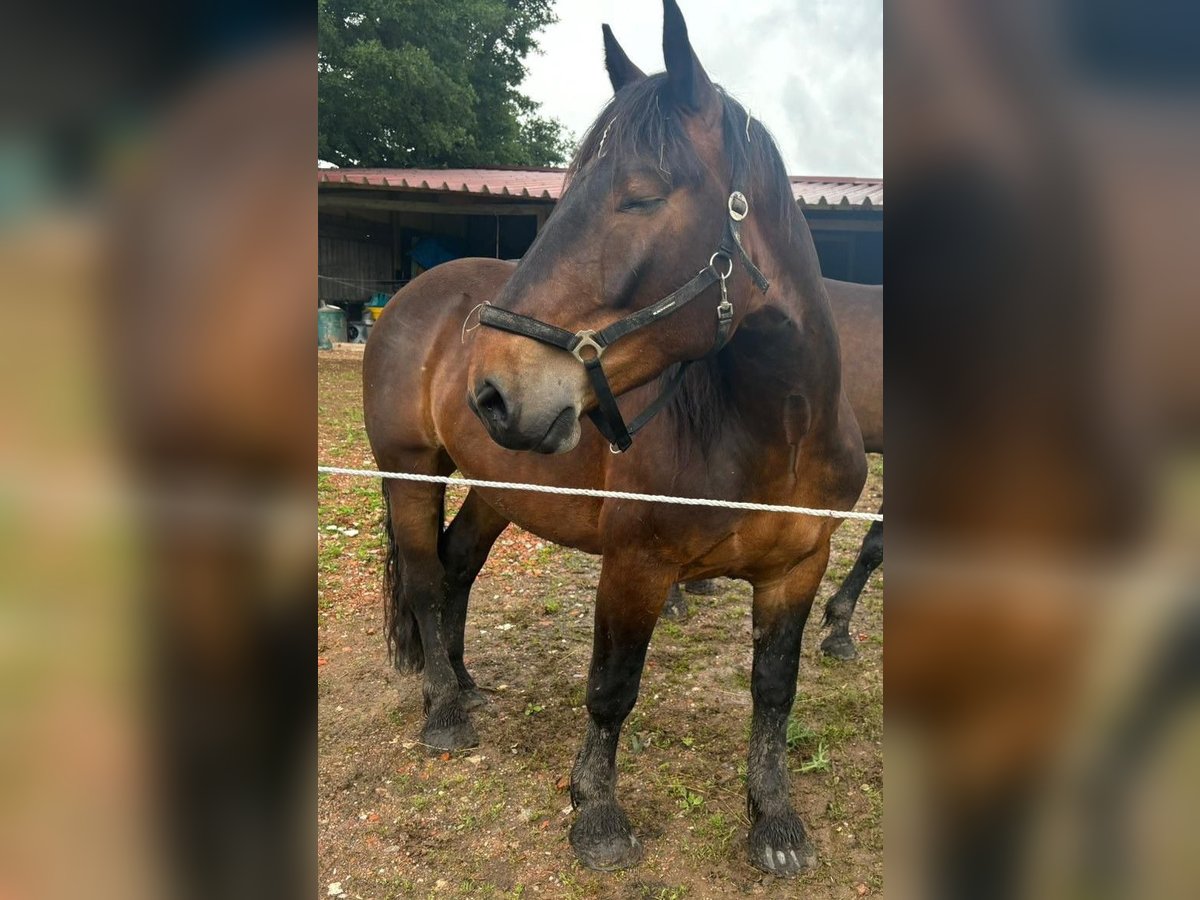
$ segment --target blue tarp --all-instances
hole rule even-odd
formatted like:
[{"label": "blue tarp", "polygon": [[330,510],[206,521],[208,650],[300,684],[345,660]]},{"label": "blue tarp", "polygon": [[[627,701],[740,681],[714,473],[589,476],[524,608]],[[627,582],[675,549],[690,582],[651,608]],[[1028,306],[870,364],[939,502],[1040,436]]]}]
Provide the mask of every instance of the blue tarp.
[{"label": "blue tarp", "polygon": [[428,270],[440,264],[464,256],[461,242],[451,237],[442,236],[436,237],[429,236],[420,238],[413,243],[411,251],[411,258],[424,269]]}]

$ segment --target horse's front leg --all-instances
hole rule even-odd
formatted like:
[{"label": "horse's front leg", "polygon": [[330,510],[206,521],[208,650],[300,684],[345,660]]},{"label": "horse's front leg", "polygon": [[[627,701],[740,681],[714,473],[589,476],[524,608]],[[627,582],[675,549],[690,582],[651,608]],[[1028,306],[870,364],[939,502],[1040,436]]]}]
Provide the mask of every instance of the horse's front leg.
[{"label": "horse's front leg", "polygon": [[676,574],[649,561],[626,553],[604,557],[598,592],[587,697],[588,728],[571,775],[571,798],[577,814],[570,831],[570,843],[585,866],[604,871],[632,866],[641,857],[641,849],[626,815],[616,800],[616,754],[622,724],[635,704],[648,644],[668,590]]},{"label": "horse's front leg", "polygon": [[823,547],[798,565],[784,579],[753,587],[753,663],[751,685],[753,708],[748,766],[749,860],[752,865],[776,875],[793,875],[812,864],[814,854],[806,839],[805,828],[791,804],[786,749],[787,722],[794,699],[803,630],[828,560],[828,540]]}]

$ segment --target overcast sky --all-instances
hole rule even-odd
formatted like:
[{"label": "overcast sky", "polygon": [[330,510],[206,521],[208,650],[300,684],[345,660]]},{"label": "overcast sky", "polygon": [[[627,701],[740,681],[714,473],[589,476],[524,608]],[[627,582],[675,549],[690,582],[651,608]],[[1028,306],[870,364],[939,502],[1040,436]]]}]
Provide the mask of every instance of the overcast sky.
[{"label": "overcast sky", "polygon": [[[880,177],[882,173],[882,0],[680,0],[693,46],[710,77],[737,97],[775,136],[790,174]],[[607,22],[632,60],[648,74],[663,70],[661,3],[654,0],[556,0],[557,21],[540,35],[541,52],[530,56],[524,90],[579,139],[612,93],[603,64],[601,23]]]}]

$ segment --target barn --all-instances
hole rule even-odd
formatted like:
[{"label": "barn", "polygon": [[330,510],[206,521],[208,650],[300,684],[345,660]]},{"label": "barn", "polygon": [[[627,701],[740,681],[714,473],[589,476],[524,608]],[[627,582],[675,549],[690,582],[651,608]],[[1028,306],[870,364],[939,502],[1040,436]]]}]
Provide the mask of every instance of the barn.
[{"label": "barn", "polygon": [[[382,169],[318,168],[319,299],[346,309],[353,339],[364,339],[363,307],[380,303],[422,271],[448,259],[464,256],[516,259],[527,250],[560,196],[566,170],[559,168],[483,169]],[[809,223],[825,276],[871,284],[882,283],[883,182],[875,179],[792,176],[793,192]]]}]

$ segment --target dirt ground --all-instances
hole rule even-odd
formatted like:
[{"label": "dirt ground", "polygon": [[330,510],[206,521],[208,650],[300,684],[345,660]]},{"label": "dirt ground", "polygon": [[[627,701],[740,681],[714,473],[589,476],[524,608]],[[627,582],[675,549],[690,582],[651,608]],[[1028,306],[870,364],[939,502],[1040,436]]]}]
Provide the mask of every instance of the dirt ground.
[{"label": "dirt ground", "polygon": [[[745,583],[721,579],[719,596],[689,598],[692,613],[685,623],[660,622],[652,639],[638,703],[626,724],[618,757],[620,797],[646,849],[640,865],[616,874],[595,874],[576,863],[566,838],[571,816],[566,780],[585,724],[584,693],[599,559],[550,544],[512,526],[501,537],[473,590],[466,635],[466,663],[493,703],[474,717],[482,744],[467,753],[434,755],[415,741],[421,725],[420,678],[395,674],[388,664],[382,631],[380,485],[373,479],[318,475],[319,897],[373,898],[526,897],[697,898],[738,896],[848,898],[882,894],[882,574],[876,573],[862,597],[852,630],[858,641],[859,659],[845,664],[821,657],[819,609],[851,566],[868,522],[846,522],[835,536],[834,553],[806,635],[789,739],[793,797],[818,854],[816,866],[794,881],[780,880],[751,868],[746,861],[745,768],[749,728],[750,588]],[[360,351],[343,347],[319,355],[319,459],[325,464],[374,468],[361,419]],[[857,508],[874,511],[882,492],[882,459],[872,456],[870,480]],[[449,506],[456,507],[466,492],[452,488]]]}]

